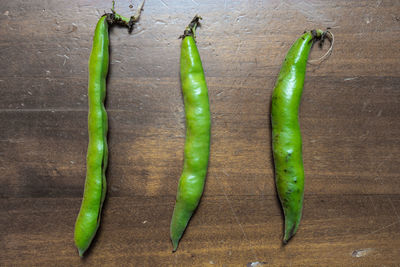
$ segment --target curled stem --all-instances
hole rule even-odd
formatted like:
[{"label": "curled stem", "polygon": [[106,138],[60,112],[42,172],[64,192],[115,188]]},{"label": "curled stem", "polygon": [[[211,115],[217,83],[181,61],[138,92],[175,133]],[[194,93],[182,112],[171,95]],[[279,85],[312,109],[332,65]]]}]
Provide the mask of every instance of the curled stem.
[{"label": "curled stem", "polygon": [[325,39],[328,39],[330,42],[330,46],[328,50],[323,56],[318,59],[314,60],[309,60],[308,63],[311,64],[318,64],[325,60],[332,52],[334,43],[334,37],[333,33],[328,30],[327,30],[323,32],[320,38],[320,47],[322,47]]},{"label": "curled stem", "polygon": [[128,31],[131,32],[133,29],[134,24],[139,20],[144,4],[145,0],[143,0],[139,6],[135,14],[129,18],[123,16],[115,12],[115,1],[112,2],[112,7],[111,9],[112,13],[110,13],[104,14],[107,16],[107,20],[109,24],[117,24],[128,27]]},{"label": "curled stem", "polygon": [[196,36],[195,35],[196,28],[200,25],[200,20],[203,18],[195,14],[195,16],[186,28],[183,34],[178,38],[185,38],[187,36],[193,36],[194,40]]}]

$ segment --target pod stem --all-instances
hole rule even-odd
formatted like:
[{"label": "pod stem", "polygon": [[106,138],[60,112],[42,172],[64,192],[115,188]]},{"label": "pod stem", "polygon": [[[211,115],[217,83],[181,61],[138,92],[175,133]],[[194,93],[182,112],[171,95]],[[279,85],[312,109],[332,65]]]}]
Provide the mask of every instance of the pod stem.
[{"label": "pod stem", "polygon": [[320,34],[316,31],[315,30],[311,31],[311,33],[313,37],[312,42],[319,41],[319,45],[322,49],[325,39],[328,39],[330,42],[330,46],[328,50],[323,56],[318,59],[314,60],[309,60],[308,63],[311,64],[318,64],[325,60],[332,52],[334,43],[334,37],[333,33],[329,31],[329,27],[328,30],[325,31]]},{"label": "pod stem", "polygon": [[145,0],[143,0],[139,6],[135,14],[129,18],[123,16],[115,12],[115,1],[112,2],[112,7],[111,9],[112,13],[106,13],[108,23],[111,25],[112,24],[116,24],[128,27],[129,34],[131,31],[132,33],[133,27],[135,24],[139,19],[144,6]]},{"label": "pod stem", "polygon": [[196,28],[200,25],[200,20],[203,18],[195,14],[195,16],[186,28],[183,34],[179,38],[185,39],[184,38],[187,36],[191,36],[195,39],[196,36],[195,35]]}]

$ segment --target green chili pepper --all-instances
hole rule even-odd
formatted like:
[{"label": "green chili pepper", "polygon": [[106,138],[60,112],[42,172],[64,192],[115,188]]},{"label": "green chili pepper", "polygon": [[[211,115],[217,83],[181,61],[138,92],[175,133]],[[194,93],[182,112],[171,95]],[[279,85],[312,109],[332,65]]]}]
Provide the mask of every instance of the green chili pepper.
[{"label": "green chili pepper", "polygon": [[76,221],[74,239],[81,257],[88,248],[95,235],[100,223],[101,211],[106,192],[106,182],[105,173],[107,166],[108,155],[107,140],[107,135],[108,125],[107,114],[104,105],[104,101],[106,94],[106,79],[108,71],[109,61],[109,47],[108,26],[116,23],[124,25],[131,30],[134,23],[138,20],[143,4],[139,7],[137,15],[130,18],[125,18],[114,12],[114,2],[112,12],[102,16],[98,22],[95,31],[93,39],[93,45],[89,61],[89,81],[88,86],[89,108],[88,124],[89,140],[87,155],[87,169],[84,193],[80,211]]},{"label": "green chili pepper", "polygon": [[181,37],[182,39],[180,69],[181,80],[186,116],[186,136],[184,152],[184,165],[181,177],[179,182],[175,205],[170,228],[170,235],[173,246],[173,251],[176,251],[179,241],[182,236],[191,217],[198,205],[203,191],[208,166],[210,143],[210,128],[211,124],[209,107],[208,92],[201,60],[195,42],[195,30],[199,23],[200,17],[196,15],[186,29]]},{"label": "green chili pepper", "polygon": [[302,143],[298,115],[298,111],[302,93],[306,70],[306,66],[309,52],[314,42],[321,39],[324,40],[326,33],[320,30],[314,30],[305,33],[294,43],[287,54],[279,74],[272,97],[271,110],[272,134],[272,143],[275,171],[276,186],[283,209],[285,218],[285,231],[283,241],[285,244],[295,234],[299,226],[302,214],[304,187],[304,173],[302,155]]}]

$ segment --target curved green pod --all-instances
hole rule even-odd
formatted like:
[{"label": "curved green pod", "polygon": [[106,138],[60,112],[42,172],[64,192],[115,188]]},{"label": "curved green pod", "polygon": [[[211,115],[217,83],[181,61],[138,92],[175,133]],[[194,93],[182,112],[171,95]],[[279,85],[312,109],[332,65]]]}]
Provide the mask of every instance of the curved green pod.
[{"label": "curved green pod", "polygon": [[320,30],[314,30],[305,33],[294,43],[287,54],[282,66],[273,92],[271,106],[272,140],[273,155],[275,168],[276,187],[284,213],[285,221],[285,226],[283,242],[287,243],[292,236],[294,236],[299,226],[302,214],[304,187],[304,173],[302,155],[302,144],[298,114],[306,71],[306,68],[309,52],[314,42],[324,37],[325,33]]},{"label": "curved green pod", "polygon": [[78,249],[80,257],[86,251],[95,235],[100,223],[101,208],[105,197],[106,187],[105,171],[107,166],[107,157],[108,153],[107,146],[107,130],[108,128],[107,115],[104,105],[104,101],[106,92],[106,77],[108,72],[109,60],[109,50],[108,23],[104,15],[98,22],[95,31],[92,50],[89,61],[89,83],[88,87],[89,107],[88,123],[89,141],[87,156],[87,170],[84,194],[79,214],[75,226],[75,243]]},{"label": "curved green pod", "polygon": [[87,164],[85,187],[80,210],[75,225],[74,240],[80,256],[82,256],[90,245],[95,235],[100,224],[101,212],[107,189],[105,173],[107,168],[108,158],[107,136],[108,126],[107,112],[104,106],[104,102],[106,95],[106,78],[108,73],[109,61],[109,36],[108,29],[109,25],[116,24],[127,26],[130,32],[135,22],[138,20],[144,2],[143,1],[136,15],[129,18],[124,17],[114,12],[114,1],[113,3],[112,13],[105,14],[99,20],[96,26],[93,39],[93,44],[89,62],[88,100],[89,104],[88,125],[89,141],[86,160]]},{"label": "curved green pod", "polygon": [[170,235],[173,246],[173,251],[176,251],[179,241],[182,236],[191,217],[198,205],[203,191],[208,166],[210,143],[210,131],[211,123],[209,105],[208,92],[201,60],[196,46],[195,37],[195,30],[199,22],[200,17],[196,16],[186,29],[182,38],[180,69],[181,81],[185,108],[186,120],[186,137],[184,151],[184,164],[182,173],[179,182],[177,196],[170,227]]}]

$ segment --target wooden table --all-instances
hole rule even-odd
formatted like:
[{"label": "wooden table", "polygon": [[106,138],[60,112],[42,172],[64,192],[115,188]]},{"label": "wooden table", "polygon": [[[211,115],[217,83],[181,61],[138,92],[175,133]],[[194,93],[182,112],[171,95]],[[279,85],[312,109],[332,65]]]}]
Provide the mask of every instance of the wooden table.
[{"label": "wooden table", "polygon": [[[109,116],[109,147],[108,190],[101,227],[90,251],[84,259],[79,259],[73,240],[73,230],[83,191],[87,142],[87,67],[94,27],[100,16],[111,7],[111,1],[58,1],[21,0],[0,2],[0,91],[0,266],[30,266],[301,266],[394,266],[400,263],[400,3],[396,1],[198,1],[147,0],[139,23],[130,36],[125,28],[113,27],[110,32],[111,60],[107,89],[107,108]],[[308,65],[306,81],[300,113],[306,181],[304,213],[299,232],[287,246],[282,245],[283,219],[274,184],[269,112],[270,98],[280,66],[288,49],[304,30],[329,27],[336,36],[332,55],[321,64]],[[179,78],[180,35],[195,13],[203,16],[202,27],[198,30],[197,41],[208,83],[212,116],[212,139],[209,171],[202,201],[186,232],[176,253],[171,253],[169,226],[182,164],[185,133],[184,109]],[[137,2],[119,0],[115,6],[120,13],[130,16]],[[327,51],[328,42],[322,50],[315,46],[310,57],[315,60]]]}]

